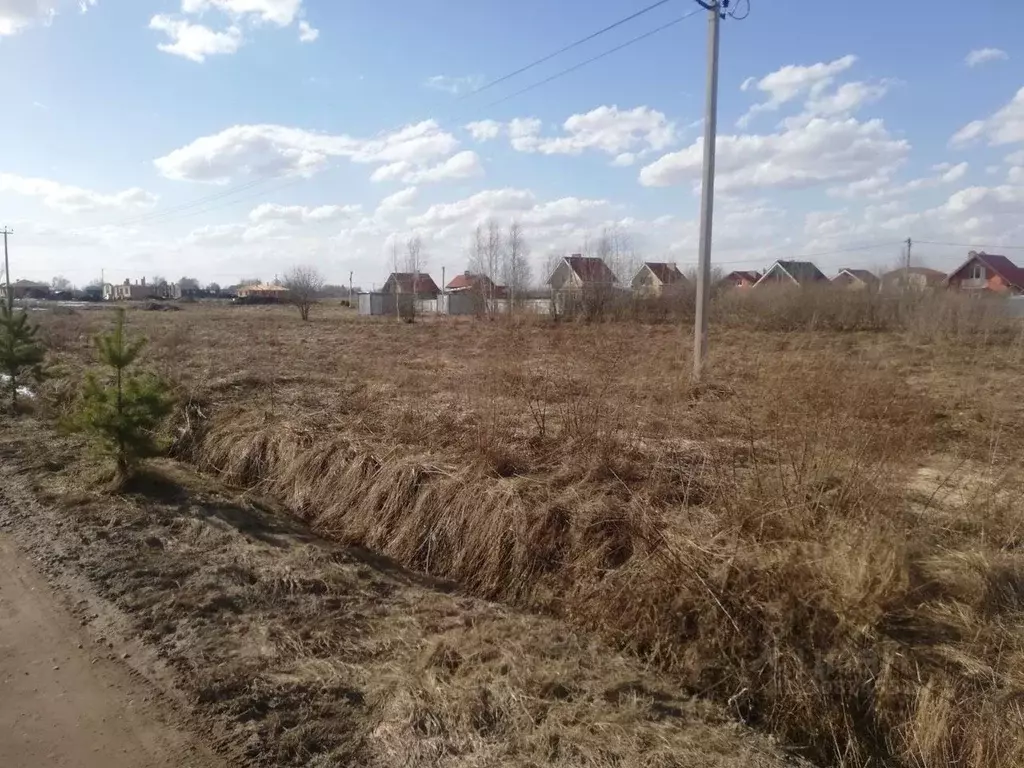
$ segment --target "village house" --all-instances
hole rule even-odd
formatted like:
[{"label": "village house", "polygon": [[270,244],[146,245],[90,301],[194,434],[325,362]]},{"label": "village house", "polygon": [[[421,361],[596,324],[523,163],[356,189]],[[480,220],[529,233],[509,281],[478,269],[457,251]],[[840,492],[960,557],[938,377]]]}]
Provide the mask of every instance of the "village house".
[{"label": "village house", "polygon": [[830,281],[812,262],[793,260],[777,260],[754,285],[758,287],[769,285],[791,285],[805,287],[817,284],[826,284]]},{"label": "village house", "polygon": [[1024,291],[1024,270],[1004,256],[971,251],[966,261],[946,278],[945,285],[951,289],[975,293],[986,292],[1007,295],[1021,295]]},{"label": "village house", "polygon": [[240,303],[276,303],[284,301],[288,298],[289,292],[286,287],[273,283],[257,283],[239,286],[234,295]]},{"label": "village house", "polygon": [[654,297],[679,293],[690,283],[674,263],[645,262],[638,271],[631,281],[631,287],[638,296]]},{"label": "village house", "polygon": [[883,291],[911,290],[920,291],[940,287],[946,279],[946,273],[925,267],[907,267],[887,272],[881,276],[881,287]]},{"label": "village house", "polygon": [[127,278],[120,284],[104,284],[103,289],[103,299],[107,301],[120,301],[165,300],[177,299],[181,297],[179,285],[173,283],[147,284],[146,278],[142,279],[133,283]]},{"label": "village house", "polygon": [[560,260],[547,281],[552,293],[553,310],[559,315],[569,311],[600,312],[602,308],[614,298],[617,288],[618,280],[613,272],[600,257],[586,257],[580,254],[573,254]]},{"label": "village house", "polygon": [[390,294],[415,294],[416,300],[435,300],[441,291],[429,274],[423,273],[418,274],[397,272],[390,275],[379,293]]},{"label": "village house", "polygon": [[837,275],[832,281],[834,285],[853,290],[878,290],[880,283],[879,278],[869,270],[849,268],[842,268]]},{"label": "village house", "polygon": [[760,272],[751,270],[749,271],[738,270],[729,273],[719,282],[719,286],[725,288],[735,288],[743,290],[751,288],[760,280],[762,276]]},{"label": "village house", "polygon": [[[23,279],[18,280],[11,284],[11,295],[14,300],[31,299],[47,299],[50,295],[50,286],[47,284]],[[0,300],[7,301],[6,284],[0,281]]]},{"label": "village house", "polygon": [[481,274],[475,274],[467,271],[452,279],[445,288],[448,293],[465,293],[477,295],[489,299],[506,299],[508,291],[505,286],[495,284],[488,276]]}]

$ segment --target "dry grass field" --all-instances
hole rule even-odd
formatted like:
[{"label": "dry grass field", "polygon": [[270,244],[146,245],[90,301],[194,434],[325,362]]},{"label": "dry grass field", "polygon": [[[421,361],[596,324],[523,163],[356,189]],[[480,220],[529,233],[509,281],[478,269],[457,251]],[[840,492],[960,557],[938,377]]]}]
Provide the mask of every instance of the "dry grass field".
[{"label": "dry grass field", "polygon": [[[411,324],[355,317],[349,310],[321,306],[307,324],[288,308],[189,306],[178,312],[130,311],[130,328],[151,338],[146,363],[172,380],[181,403],[174,426],[174,454],[234,485],[272,495],[329,539],[366,546],[422,573],[456,582],[472,594],[567,620],[653,665],[669,686],[716,701],[818,764],[987,767],[1024,765],[1024,517],[1022,457],[1024,337],[1016,326],[987,322],[978,307],[909,308],[900,315],[824,305],[756,311],[725,301],[717,310],[707,382],[690,385],[690,332],[672,324],[510,322],[430,318]],[[59,417],[91,355],[91,336],[111,321],[109,310],[41,317],[59,377],[50,382],[42,406]]]}]

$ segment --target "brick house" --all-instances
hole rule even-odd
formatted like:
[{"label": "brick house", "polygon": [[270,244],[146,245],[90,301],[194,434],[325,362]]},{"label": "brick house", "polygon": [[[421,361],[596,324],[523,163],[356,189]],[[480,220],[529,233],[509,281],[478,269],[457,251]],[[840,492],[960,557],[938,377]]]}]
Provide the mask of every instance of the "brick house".
[{"label": "brick house", "polygon": [[1004,256],[971,251],[966,261],[946,278],[945,285],[950,289],[976,293],[992,293],[1010,295],[1024,295],[1024,268],[1019,267]]}]

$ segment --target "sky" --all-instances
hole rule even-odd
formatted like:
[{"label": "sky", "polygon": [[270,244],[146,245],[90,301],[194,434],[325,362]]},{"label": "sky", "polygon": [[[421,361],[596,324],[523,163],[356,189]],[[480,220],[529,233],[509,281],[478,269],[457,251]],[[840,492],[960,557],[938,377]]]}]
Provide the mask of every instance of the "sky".
[{"label": "sky", "polygon": [[[605,230],[615,230],[645,260],[696,263],[706,72],[707,16],[693,0],[673,0],[497,85],[480,88],[651,4],[655,0],[376,0],[0,0],[0,227],[8,225],[12,277],[42,280],[61,274],[75,282],[187,276],[228,285],[250,277],[271,280],[297,265],[315,265],[331,282],[380,287],[393,267],[393,246],[419,236],[434,279],[464,270],[472,230],[487,219],[520,223],[529,243],[535,275],[541,276],[551,256],[584,250]],[[722,21],[713,261],[727,270],[764,267],[777,258],[810,257],[829,275],[844,267],[882,268],[897,265],[908,237],[917,262],[952,270],[973,246],[1024,260],[1024,4],[1018,0],[934,1],[930,2],[749,0],[749,16]],[[683,16],[681,22],[562,76],[550,77]]]}]

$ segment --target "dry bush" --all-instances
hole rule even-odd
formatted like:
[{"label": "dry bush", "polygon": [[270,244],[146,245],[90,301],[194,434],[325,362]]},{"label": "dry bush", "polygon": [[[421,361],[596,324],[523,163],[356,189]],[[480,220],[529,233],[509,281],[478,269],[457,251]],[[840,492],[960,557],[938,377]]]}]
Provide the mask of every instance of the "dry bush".
[{"label": "dry bush", "polygon": [[949,292],[889,292],[841,290],[832,286],[797,288],[767,286],[744,292],[730,291],[722,293],[713,305],[713,321],[724,325],[770,331],[910,331],[923,338],[960,340],[981,335],[999,338],[1014,338],[1019,335],[1020,321],[1008,316],[1000,298],[973,298]]}]

